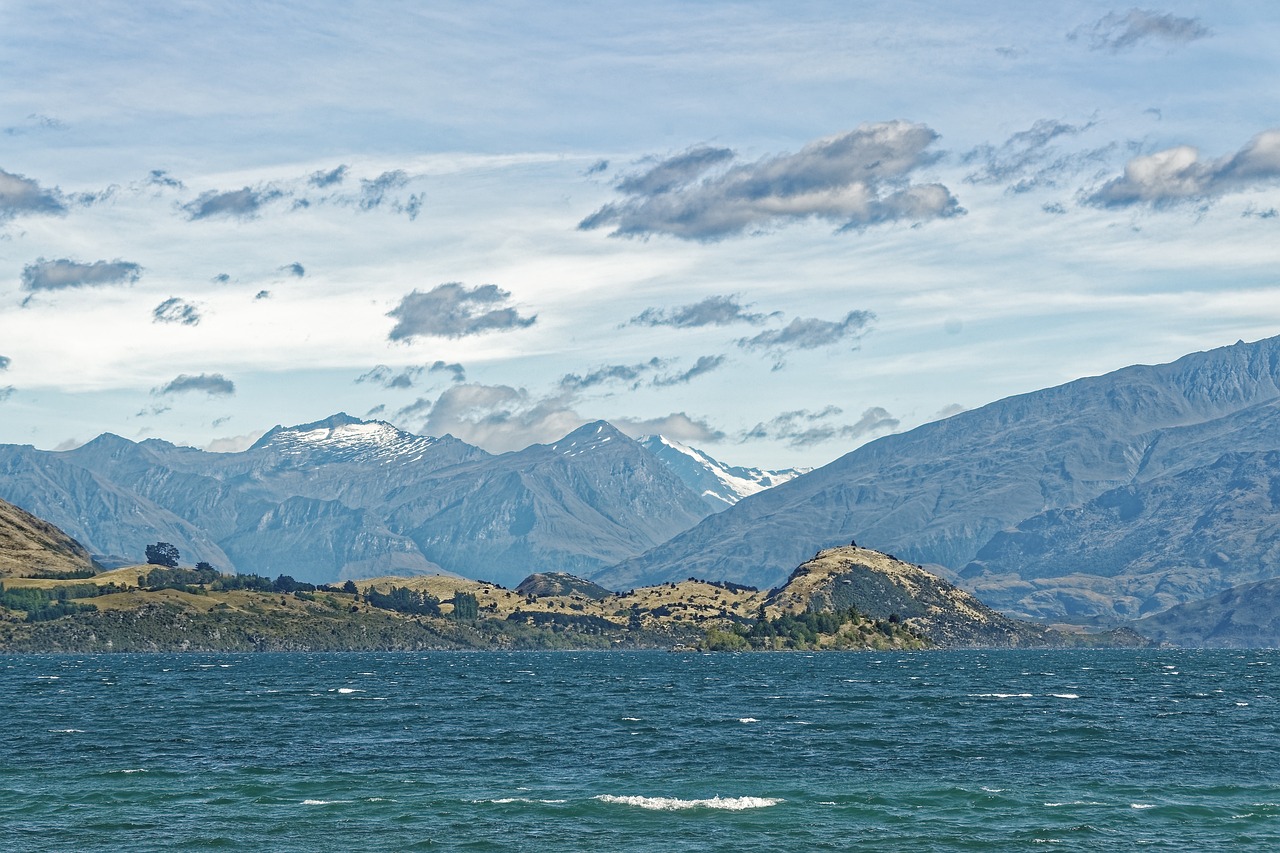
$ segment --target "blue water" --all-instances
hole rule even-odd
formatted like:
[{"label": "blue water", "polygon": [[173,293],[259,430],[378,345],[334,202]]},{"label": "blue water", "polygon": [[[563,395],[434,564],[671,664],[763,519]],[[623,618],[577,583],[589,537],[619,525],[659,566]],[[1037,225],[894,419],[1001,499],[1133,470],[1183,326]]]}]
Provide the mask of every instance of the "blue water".
[{"label": "blue water", "polygon": [[512,653],[0,656],[0,706],[6,730],[0,760],[0,848],[7,850],[448,850],[609,851],[1024,850],[1039,842],[1067,849],[1280,849],[1280,652],[1023,651],[998,652],[700,655],[653,653]]}]

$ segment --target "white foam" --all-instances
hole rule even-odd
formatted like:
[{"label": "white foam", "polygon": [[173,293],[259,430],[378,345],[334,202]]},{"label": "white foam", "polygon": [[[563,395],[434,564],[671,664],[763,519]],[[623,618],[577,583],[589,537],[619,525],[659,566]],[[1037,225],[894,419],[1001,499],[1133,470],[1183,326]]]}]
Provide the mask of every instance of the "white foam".
[{"label": "white foam", "polygon": [[1034,694],[1028,693],[982,693],[980,694],[970,694],[970,698],[994,698],[998,699],[1017,698],[1032,698]]},{"label": "white foam", "polygon": [[563,799],[536,799],[521,797],[506,797],[487,800],[473,801],[479,803],[503,804],[522,803],[553,804],[562,804],[567,801]]},{"label": "white foam", "polygon": [[1081,697],[1077,694],[1073,693],[1054,693],[1049,695],[1054,698],[1069,699],[1078,699]]},{"label": "white foam", "polygon": [[1155,805],[1153,804],[1131,803],[1129,807],[1136,810],[1143,810],[1148,809],[1155,808]]},{"label": "white foam", "polygon": [[774,806],[782,802],[782,799],[759,797],[736,797],[724,798],[717,796],[707,799],[685,799],[665,797],[598,795],[592,799],[610,803],[629,805],[651,810],[668,811],[702,808],[736,811]]},{"label": "white foam", "polygon": [[364,691],[359,689],[342,687],[335,690],[340,694],[350,694]]},{"label": "white foam", "polygon": [[353,802],[349,800],[329,800],[307,799],[302,801],[302,805],[309,805],[316,806],[320,805],[347,804]]},{"label": "white foam", "polygon": [[72,728],[66,729],[51,729],[46,731],[52,733],[84,733],[84,730]]},{"label": "white foam", "polygon": [[742,718],[738,718],[738,722],[745,724],[759,722],[758,718],[750,717],[744,717]]}]

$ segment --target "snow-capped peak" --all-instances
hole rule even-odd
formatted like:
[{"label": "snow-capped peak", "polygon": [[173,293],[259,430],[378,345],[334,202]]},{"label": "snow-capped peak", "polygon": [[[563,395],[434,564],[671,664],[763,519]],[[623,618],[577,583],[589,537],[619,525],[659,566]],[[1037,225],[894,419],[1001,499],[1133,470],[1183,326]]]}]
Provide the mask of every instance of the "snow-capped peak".
[{"label": "snow-capped peak", "polygon": [[584,452],[603,446],[608,443],[617,440],[626,440],[624,436],[614,427],[606,421],[597,421],[580,427],[554,443],[549,447],[567,456],[576,456]]},{"label": "snow-capped peak", "polygon": [[438,442],[437,438],[421,436],[403,431],[382,420],[365,421],[340,413],[322,421],[291,427],[277,426],[262,437],[250,450],[271,450],[283,456],[310,456],[321,454],[329,461],[412,461]]},{"label": "snow-capped peak", "polygon": [[744,498],[793,479],[811,469],[796,469],[770,470],[726,465],[702,451],[660,434],[640,437],[639,442],[691,488],[701,494],[705,503],[717,510],[722,510]]}]

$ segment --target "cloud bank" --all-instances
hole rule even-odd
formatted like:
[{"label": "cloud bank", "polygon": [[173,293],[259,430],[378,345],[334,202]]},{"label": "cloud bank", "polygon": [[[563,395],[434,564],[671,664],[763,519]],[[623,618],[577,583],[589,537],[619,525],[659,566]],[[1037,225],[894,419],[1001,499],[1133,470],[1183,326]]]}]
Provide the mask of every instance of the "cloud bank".
[{"label": "cloud bank", "polygon": [[948,188],[938,183],[911,183],[914,173],[936,161],[939,155],[931,150],[939,135],[925,125],[898,120],[861,126],[850,132],[814,141],[797,152],[729,166],[735,155],[728,149],[696,148],[663,161],[646,171],[618,182],[617,189],[627,198],[601,208],[578,223],[582,231],[612,226],[611,237],[642,237],[663,234],[683,239],[708,242],[806,219],[823,219],[848,230],[897,221],[917,222],[960,215],[964,212]]},{"label": "cloud bank", "polygon": [[111,261],[101,260],[90,263],[83,263],[64,258],[52,260],[40,258],[36,262],[24,266],[21,278],[22,287],[33,294],[37,292],[135,283],[139,278],[143,269],[139,264],[117,260]]},{"label": "cloud bank", "polygon": [[419,336],[430,337],[459,338],[488,332],[524,328],[536,322],[536,315],[524,317],[515,308],[505,306],[512,294],[491,283],[470,289],[458,281],[439,285],[426,293],[415,290],[403,298],[398,306],[386,315],[398,321],[387,336],[393,341],[410,341]]},{"label": "cloud bank", "polygon": [[56,190],[43,189],[35,180],[0,169],[0,221],[24,214],[49,214],[60,215],[66,213],[67,209],[61,198],[61,194]]},{"label": "cloud bank", "polygon": [[1195,147],[1183,145],[1131,159],[1125,166],[1124,174],[1108,182],[1084,199],[1086,204],[1104,208],[1120,208],[1143,204],[1156,208],[1168,207],[1181,203],[1208,200],[1230,193],[1266,186],[1280,180],[1280,129],[1269,129],[1257,135],[1236,153],[1214,160],[1203,160]]}]

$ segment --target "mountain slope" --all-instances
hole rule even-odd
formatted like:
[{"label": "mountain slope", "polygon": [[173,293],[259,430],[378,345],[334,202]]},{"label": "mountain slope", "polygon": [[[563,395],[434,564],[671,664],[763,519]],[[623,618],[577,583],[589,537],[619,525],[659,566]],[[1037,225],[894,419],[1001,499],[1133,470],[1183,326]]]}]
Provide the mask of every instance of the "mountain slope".
[{"label": "mountain slope", "polygon": [[[1204,446],[1183,442],[1178,454],[1165,458],[1158,443],[1167,430],[1207,423],[1280,397],[1280,337],[1189,355],[1170,364],[1132,367],[1000,401],[908,432],[878,439],[813,472],[744,500],[657,548],[592,577],[602,585],[623,588],[693,576],[770,586],[779,583],[813,543],[830,545],[856,538],[902,555],[906,560],[958,569],[969,563],[993,536],[1042,511],[1081,505],[1108,491],[1158,476],[1166,470],[1206,464],[1222,452],[1207,432]],[[988,569],[999,574],[1005,568],[991,564]]]},{"label": "mountain slope", "polygon": [[144,545],[161,539],[176,545],[187,561],[206,560],[221,569],[269,575],[285,574],[316,583],[378,575],[447,571],[512,584],[534,571],[592,572],[648,549],[696,523],[710,511],[696,495],[640,445],[603,422],[587,425],[556,443],[496,457],[451,437],[418,437],[380,421],[363,421],[342,414],[298,427],[275,427],[245,453],[214,454],[153,439],[137,443],[108,433],[71,452],[42,452],[29,447],[0,447],[0,494],[30,507],[73,532],[94,551],[140,562]]},{"label": "mountain slope", "polygon": [[0,500],[0,577],[24,577],[39,573],[74,573],[98,570],[89,553],[81,544],[55,526],[6,501]]},{"label": "mountain slope", "polygon": [[638,442],[661,461],[689,487],[700,494],[707,505],[714,511],[719,511],[735,504],[742,499],[795,478],[810,469],[786,469],[774,471],[726,465],[702,451],[661,435],[642,436]]},{"label": "mountain slope", "polygon": [[1138,621],[1135,626],[1142,634],[1158,642],[1193,648],[1280,648],[1280,577],[1234,587],[1202,600],[1184,603]]}]

